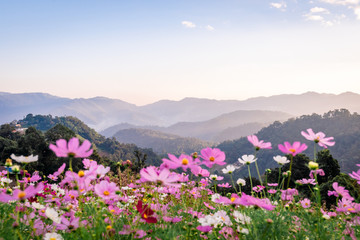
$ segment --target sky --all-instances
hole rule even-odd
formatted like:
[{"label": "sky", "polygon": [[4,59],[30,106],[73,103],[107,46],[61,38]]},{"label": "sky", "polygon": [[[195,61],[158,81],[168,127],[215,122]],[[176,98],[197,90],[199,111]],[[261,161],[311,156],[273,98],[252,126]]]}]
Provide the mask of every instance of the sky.
[{"label": "sky", "polygon": [[77,98],[87,98],[102,96],[121,100],[138,105],[148,104],[163,99],[178,100],[188,97],[243,100],[252,97],[282,94],[299,94],[309,91],[337,94],[348,91],[360,93],[360,0],[285,0],[281,1],[253,0],[109,0],[48,0],[44,1],[14,0],[10,1],[0,0],[0,92],[20,93],[27,92],[43,92],[62,97]]}]

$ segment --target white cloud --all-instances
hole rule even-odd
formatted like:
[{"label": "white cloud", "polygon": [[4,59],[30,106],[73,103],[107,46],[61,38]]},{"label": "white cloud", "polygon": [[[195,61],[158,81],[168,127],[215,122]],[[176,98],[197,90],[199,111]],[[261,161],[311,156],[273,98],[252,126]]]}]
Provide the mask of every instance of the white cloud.
[{"label": "white cloud", "polygon": [[207,25],[205,28],[210,31],[212,31],[216,29],[210,25]]},{"label": "white cloud", "polygon": [[312,13],[321,13],[328,14],[330,13],[327,9],[319,7],[313,7],[315,8],[311,8],[310,11]]},{"label": "white cloud", "polygon": [[322,16],[318,15],[306,15],[307,19],[313,21],[323,21],[324,19]]},{"label": "white cloud", "polygon": [[322,21],[322,25],[330,27],[334,25],[334,23],[330,21]]},{"label": "white cloud", "polygon": [[183,21],[181,22],[182,24],[183,25],[187,28],[194,28],[197,26],[195,24],[189,21]]},{"label": "white cloud", "polygon": [[356,16],[357,14],[357,19],[360,20],[360,6],[358,6],[354,8],[354,12]]},{"label": "white cloud", "polygon": [[360,1],[360,0],[319,0],[322,2],[330,4],[339,5],[355,5],[359,3]]},{"label": "white cloud", "polygon": [[287,6],[285,2],[280,2],[282,3],[270,3],[270,6],[274,8],[281,9],[279,10],[285,11]]}]

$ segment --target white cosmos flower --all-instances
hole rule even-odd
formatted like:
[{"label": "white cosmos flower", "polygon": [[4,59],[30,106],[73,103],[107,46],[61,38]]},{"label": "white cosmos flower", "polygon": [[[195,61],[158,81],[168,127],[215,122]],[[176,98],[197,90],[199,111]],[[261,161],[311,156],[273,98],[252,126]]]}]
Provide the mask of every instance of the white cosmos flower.
[{"label": "white cosmos flower", "polygon": [[47,208],[45,212],[45,215],[49,218],[54,222],[60,224],[61,222],[61,218],[60,218],[58,213],[55,209],[51,208]]},{"label": "white cosmos flower", "polygon": [[290,162],[287,158],[283,156],[278,155],[272,158],[280,165],[283,165],[288,163]]},{"label": "white cosmos flower", "polygon": [[257,160],[254,155],[243,155],[241,159],[240,157],[238,160],[240,163],[246,165],[244,164],[249,165]]},{"label": "white cosmos flower", "polygon": [[26,156],[22,156],[24,155],[18,156],[14,155],[16,154],[11,154],[10,158],[11,157],[14,161],[21,163],[28,163],[38,161],[38,155],[32,156],[34,155]]},{"label": "white cosmos flower", "polygon": [[63,240],[63,238],[60,234],[56,233],[46,233],[44,236],[43,240]]},{"label": "white cosmos flower", "polygon": [[234,165],[228,164],[226,168],[222,169],[222,172],[225,174],[231,174],[237,169]]},{"label": "white cosmos flower", "polygon": [[33,202],[32,205],[33,207],[40,210],[40,209],[44,209],[45,207],[46,206],[39,204],[41,203]]},{"label": "white cosmos flower", "polygon": [[2,177],[0,181],[3,183],[5,183],[9,184],[13,181],[12,180],[6,177],[3,177],[3,179]]},{"label": "white cosmos flower", "polygon": [[250,224],[251,220],[252,219],[244,214],[240,213],[240,212],[235,210],[233,213],[233,215],[235,219],[236,222],[243,224]]},{"label": "white cosmos flower", "polygon": [[246,185],[246,181],[244,179],[240,178],[235,182],[239,185],[244,186]]}]

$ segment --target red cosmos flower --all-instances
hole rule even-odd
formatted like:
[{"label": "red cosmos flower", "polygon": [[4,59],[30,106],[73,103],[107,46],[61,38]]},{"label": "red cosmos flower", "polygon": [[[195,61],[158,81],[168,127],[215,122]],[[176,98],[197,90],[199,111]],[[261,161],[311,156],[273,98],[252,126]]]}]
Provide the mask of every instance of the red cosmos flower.
[{"label": "red cosmos flower", "polygon": [[154,214],[153,210],[149,209],[151,208],[147,206],[149,205],[145,205],[143,208],[143,204],[141,200],[139,200],[136,206],[137,210],[141,215],[142,219],[143,219],[148,223],[157,223],[157,219],[154,217],[152,217],[150,216]]}]

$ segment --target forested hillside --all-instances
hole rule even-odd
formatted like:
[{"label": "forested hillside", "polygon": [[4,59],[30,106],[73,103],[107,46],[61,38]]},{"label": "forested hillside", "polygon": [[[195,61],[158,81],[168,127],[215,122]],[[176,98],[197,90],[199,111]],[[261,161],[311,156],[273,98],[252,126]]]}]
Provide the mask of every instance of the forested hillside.
[{"label": "forested hillside", "polygon": [[[256,134],[259,139],[272,143],[273,149],[269,150],[260,150],[257,155],[260,172],[263,173],[265,169],[278,166],[272,157],[279,154],[283,155],[278,149],[278,145],[286,141],[292,142],[299,141],[308,145],[308,149],[304,153],[311,158],[313,158],[314,152],[314,146],[313,142],[307,140],[301,135],[301,131],[306,131],[306,129],[311,128],[316,132],[322,131],[328,136],[333,136],[336,142],[335,146],[329,148],[331,153],[339,162],[342,172],[351,172],[354,168],[355,164],[360,163],[360,117],[357,113],[351,114],[347,109],[342,109],[328,112],[322,115],[317,114],[307,115],[291,119],[283,123],[275,122],[269,126],[261,130]],[[254,154],[254,148],[247,138],[245,137],[232,141],[226,141],[216,146],[226,152],[227,163],[236,163],[238,158],[245,154]],[[236,174],[243,175],[247,175],[247,168],[243,168]],[[318,146],[316,150],[321,150]]]}]

